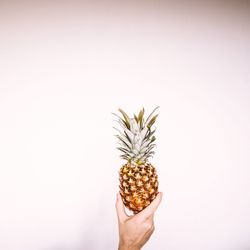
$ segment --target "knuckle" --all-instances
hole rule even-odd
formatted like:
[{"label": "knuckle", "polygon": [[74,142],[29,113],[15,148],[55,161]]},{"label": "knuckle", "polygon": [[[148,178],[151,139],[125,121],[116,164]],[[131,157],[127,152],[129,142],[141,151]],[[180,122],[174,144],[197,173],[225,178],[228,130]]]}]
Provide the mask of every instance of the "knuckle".
[{"label": "knuckle", "polygon": [[151,223],[147,222],[144,223],[144,227],[146,230],[150,230],[152,226]]}]

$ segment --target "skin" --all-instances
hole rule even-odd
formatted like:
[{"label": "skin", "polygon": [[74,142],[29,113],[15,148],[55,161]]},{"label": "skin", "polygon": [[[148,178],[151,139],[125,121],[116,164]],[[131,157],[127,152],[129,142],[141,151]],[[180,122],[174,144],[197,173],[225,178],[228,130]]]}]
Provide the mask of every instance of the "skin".
[{"label": "skin", "polygon": [[145,244],[147,242],[154,231],[154,214],[158,207],[162,199],[162,193],[158,193],[157,197],[153,201],[151,204],[139,213],[133,216],[128,216],[125,211],[124,205],[121,198],[120,194],[117,194],[116,207],[119,229],[119,245],[118,250],[140,250]]}]

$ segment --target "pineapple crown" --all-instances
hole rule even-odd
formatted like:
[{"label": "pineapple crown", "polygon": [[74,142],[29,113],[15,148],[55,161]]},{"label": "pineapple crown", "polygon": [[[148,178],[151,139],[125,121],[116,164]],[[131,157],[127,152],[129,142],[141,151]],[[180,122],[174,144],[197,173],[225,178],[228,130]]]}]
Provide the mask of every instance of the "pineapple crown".
[{"label": "pineapple crown", "polygon": [[158,105],[145,120],[144,115],[145,111],[143,107],[142,109],[136,117],[135,113],[132,119],[121,109],[117,109],[121,114],[121,116],[117,115],[118,114],[113,113],[119,120],[115,120],[120,124],[121,130],[114,127],[114,129],[119,132],[116,136],[118,140],[119,147],[116,148],[123,153],[119,156],[122,158],[132,163],[139,164],[139,165],[147,162],[149,157],[152,157],[154,154],[153,148],[157,145],[153,143],[156,139],[154,135],[156,129],[152,130],[152,126],[155,122],[158,114],[154,115],[155,111],[160,107]]}]

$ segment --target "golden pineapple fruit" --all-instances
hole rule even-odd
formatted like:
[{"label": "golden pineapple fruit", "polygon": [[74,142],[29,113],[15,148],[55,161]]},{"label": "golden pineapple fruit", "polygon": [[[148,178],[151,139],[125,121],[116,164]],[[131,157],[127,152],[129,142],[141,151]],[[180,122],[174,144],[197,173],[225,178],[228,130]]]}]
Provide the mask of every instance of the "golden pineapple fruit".
[{"label": "golden pineapple fruit", "polygon": [[124,205],[135,213],[139,212],[149,205],[155,198],[158,192],[158,178],[156,170],[151,163],[147,160],[154,155],[153,149],[156,145],[153,143],[156,139],[154,135],[156,129],[152,130],[152,126],[155,122],[158,115],[152,115],[160,107],[156,107],[153,111],[144,121],[144,108],[139,112],[138,116],[134,115],[131,119],[123,110],[119,109],[121,116],[114,114],[118,119],[117,121],[121,127],[121,129],[114,128],[119,132],[116,136],[118,139],[119,147],[116,148],[123,153],[120,157],[127,162],[121,167],[119,172],[120,188],[120,192]]}]

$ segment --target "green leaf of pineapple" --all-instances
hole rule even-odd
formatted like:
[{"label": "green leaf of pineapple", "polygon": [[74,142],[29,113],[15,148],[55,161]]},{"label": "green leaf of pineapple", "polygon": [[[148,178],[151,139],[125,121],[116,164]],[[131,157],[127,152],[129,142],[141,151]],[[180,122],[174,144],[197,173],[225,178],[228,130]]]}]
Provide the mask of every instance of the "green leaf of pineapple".
[{"label": "green leaf of pineapple", "polygon": [[130,119],[128,115],[121,109],[119,108],[118,110],[123,116],[126,123],[127,128],[130,129]]},{"label": "green leaf of pineapple", "polygon": [[155,123],[157,116],[158,118],[158,113],[157,115],[153,116],[153,118],[148,122],[147,127],[149,128]]}]

